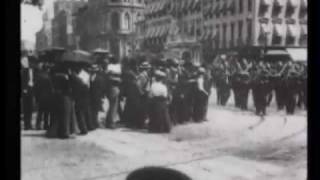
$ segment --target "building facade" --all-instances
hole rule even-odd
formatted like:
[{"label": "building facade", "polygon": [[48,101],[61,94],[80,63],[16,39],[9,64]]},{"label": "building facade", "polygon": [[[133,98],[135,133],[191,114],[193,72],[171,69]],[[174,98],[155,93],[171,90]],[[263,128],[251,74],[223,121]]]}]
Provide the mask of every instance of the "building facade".
[{"label": "building facade", "polygon": [[74,26],[76,30],[76,35],[78,40],[79,48],[89,51],[99,48],[107,49],[117,57],[122,58],[129,55],[136,49],[135,42],[137,37],[136,32],[136,22],[143,18],[143,14],[145,5],[144,0],[89,0],[87,6],[80,9],[74,16],[76,19]]},{"label": "building facade", "polygon": [[171,38],[166,38],[175,21],[179,32],[172,36],[193,41],[201,42],[202,58],[209,60],[214,58],[217,54],[226,53],[239,54],[251,56],[254,55],[260,56],[266,49],[275,49],[298,48],[306,50],[307,46],[307,0],[167,0],[149,0],[147,4],[145,15],[145,31],[143,44],[150,48],[160,49],[165,49],[165,45]]},{"label": "building facade", "polygon": [[208,10],[204,10],[204,16],[205,21],[204,26],[204,33],[203,40],[212,43],[211,46],[215,53],[230,52],[249,54],[259,54],[260,50],[271,49],[298,48],[302,48],[306,49],[307,43],[307,0],[216,0],[206,1]]},{"label": "building facade", "polygon": [[36,38],[36,49],[39,50],[48,49],[46,48],[52,47],[53,43],[52,42],[52,18],[50,15],[50,9],[46,9],[44,13],[42,18],[43,20],[43,25],[42,29],[38,32],[37,31]]},{"label": "building facade", "polygon": [[149,50],[153,52],[157,53],[165,51],[175,51],[178,56],[182,57],[184,53],[190,53],[187,55],[199,60],[201,51],[201,45],[199,42],[201,35],[203,21],[202,23],[202,19],[201,6],[200,0],[148,0],[146,3],[145,17],[145,21],[144,26],[145,26],[144,37],[142,42],[144,47]]},{"label": "building facade", "polygon": [[77,47],[77,43],[73,25],[75,20],[73,15],[79,8],[83,7],[86,3],[87,2],[82,0],[78,1],[71,1],[59,0],[54,3],[54,17],[52,20],[52,46],[65,47],[63,48],[70,49],[76,49]]}]

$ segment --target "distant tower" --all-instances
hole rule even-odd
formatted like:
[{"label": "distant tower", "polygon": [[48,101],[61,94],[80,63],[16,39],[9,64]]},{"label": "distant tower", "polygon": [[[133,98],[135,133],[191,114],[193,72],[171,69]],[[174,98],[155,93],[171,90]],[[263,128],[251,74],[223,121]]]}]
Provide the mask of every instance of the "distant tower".
[{"label": "distant tower", "polygon": [[88,4],[90,11],[94,13],[96,18],[92,21],[95,21],[93,25],[94,25],[95,36],[96,38],[93,46],[88,49],[97,48],[103,48],[108,49],[117,57],[122,58],[129,55],[133,50],[134,45],[135,27],[136,22],[143,17],[144,10],[145,4],[144,0],[89,0]]}]

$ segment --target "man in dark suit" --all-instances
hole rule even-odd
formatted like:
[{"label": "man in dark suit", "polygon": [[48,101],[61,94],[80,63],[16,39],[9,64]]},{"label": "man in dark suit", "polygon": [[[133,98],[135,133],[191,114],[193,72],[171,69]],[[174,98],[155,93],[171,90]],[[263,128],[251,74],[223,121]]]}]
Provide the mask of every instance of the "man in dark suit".
[{"label": "man in dark suit", "polygon": [[183,102],[184,111],[182,115],[182,120],[183,118],[185,122],[189,122],[193,121],[193,115],[194,111],[195,101],[194,93],[196,92],[197,86],[198,67],[197,67],[192,63],[191,58],[192,57],[184,57],[184,63],[182,68],[182,72],[179,81],[180,81],[183,95]]},{"label": "man in dark suit", "polygon": [[102,99],[106,96],[107,83],[106,74],[102,71],[102,67],[98,64],[94,64],[96,65],[93,65],[91,70],[90,87],[91,107],[92,118],[93,124],[95,128],[102,127],[102,126],[99,122],[98,115],[99,111],[102,111],[103,109],[103,103]]},{"label": "man in dark suit", "polygon": [[[38,105],[38,109],[36,125],[36,129],[38,130],[43,129],[43,128],[47,130],[49,127],[49,122],[51,114],[52,109],[51,106],[51,102],[53,90],[53,86],[49,75],[49,70],[48,66],[43,65],[42,67],[38,67],[40,68],[36,74],[36,78],[34,90],[36,99]],[[42,129],[42,122],[44,122],[44,126]]]}]

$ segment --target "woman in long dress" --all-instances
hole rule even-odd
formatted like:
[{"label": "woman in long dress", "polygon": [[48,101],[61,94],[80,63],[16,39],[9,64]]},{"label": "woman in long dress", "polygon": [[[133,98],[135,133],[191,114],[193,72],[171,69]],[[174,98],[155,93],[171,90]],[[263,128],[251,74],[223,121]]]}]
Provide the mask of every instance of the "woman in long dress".
[{"label": "woman in long dress", "polygon": [[70,84],[70,77],[67,69],[63,67],[59,67],[54,73],[52,77],[52,81],[54,89],[52,101],[52,122],[47,132],[47,136],[51,138],[70,138],[71,132],[71,126],[73,121],[74,115],[73,103],[72,92]]},{"label": "woman in long dress", "polygon": [[150,132],[157,133],[169,133],[171,129],[171,125],[168,107],[168,90],[165,84],[164,83],[164,79],[167,75],[163,72],[158,70],[156,70],[154,74],[155,76],[154,82],[152,84],[150,90],[150,96],[149,94],[150,99],[149,114],[149,125],[148,127]]}]

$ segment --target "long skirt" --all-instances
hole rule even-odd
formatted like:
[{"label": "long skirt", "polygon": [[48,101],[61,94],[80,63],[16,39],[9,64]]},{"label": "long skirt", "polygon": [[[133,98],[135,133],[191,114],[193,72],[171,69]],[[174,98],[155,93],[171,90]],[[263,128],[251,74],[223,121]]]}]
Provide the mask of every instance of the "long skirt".
[{"label": "long skirt", "polygon": [[119,100],[120,90],[118,86],[111,86],[109,90],[108,96],[107,97],[109,101],[109,109],[107,114],[106,123],[106,127],[109,128],[113,128],[116,122],[120,120],[120,117],[118,113],[119,104]]},{"label": "long skirt", "polygon": [[203,92],[198,90],[195,94],[195,99],[194,114],[194,118],[195,122],[201,122],[206,121],[207,112],[208,106],[208,102],[209,96]]},{"label": "long skirt", "polygon": [[162,97],[155,97],[150,100],[150,113],[149,125],[148,127],[150,132],[157,133],[169,133],[171,129],[171,125],[170,118],[168,110],[168,106],[166,98]]},{"label": "long skirt", "polygon": [[70,95],[62,94],[56,94],[55,96],[54,94],[53,105],[52,122],[47,132],[47,136],[51,138],[68,138],[71,132],[69,131],[71,130],[70,126],[72,123],[74,116],[73,100],[72,99]]},{"label": "long skirt", "polygon": [[123,122],[125,123],[127,127],[132,128],[139,128],[139,129],[144,127],[146,119],[144,107],[143,99],[139,91],[135,86],[134,84],[130,84],[127,86],[126,101],[123,114]]}]

